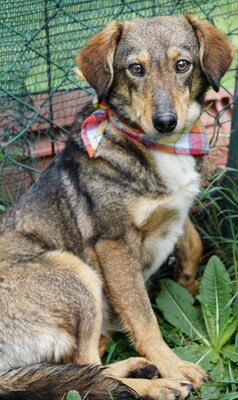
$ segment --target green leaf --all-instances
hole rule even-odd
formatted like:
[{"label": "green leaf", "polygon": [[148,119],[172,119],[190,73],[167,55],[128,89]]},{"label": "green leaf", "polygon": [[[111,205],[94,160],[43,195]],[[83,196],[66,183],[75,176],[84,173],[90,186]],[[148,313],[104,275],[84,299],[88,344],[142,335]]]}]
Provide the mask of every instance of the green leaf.
[{"label": "green leaf", "polygon": [[[213,256],[209,261],[207,265],[200,284],[200,293],[197,297],[202,306],[203,315],[210,341],[215,348],[219,349],[221,345],[221,339],[225,333],[227,326],[231,323],[230,316],[232,310],[231,306],[228,305],[231,299],[230,280],[229,276],[224,266],[217,256]],[[224,340],[223,338],[222,343],[224,345]],[[232,325],[231,329],[233,329],[233,322]]]},{"label": "green leaf", "polygon": [[81,396],[79,394],[76,390],[70,390],[68,394],[66,400],[82,400]]},{"label": "green leaf", "polygon": [[109,343],[107,344],[107,348],[108,354],[106,360],[106,364],[109,364],[111,362],[112,356],[116,348],[117,344],[117,342],[116,342],[111,339]]},{"label": "green leaf", "polygon": [[113,363],[114,362],[122,360],[128,358],[132,356],[136,356],[138,355],[134,349],[133,348],[131,343],[127,340],[125,335],[121,334],[118,334],[112,339],[108,342],[106,352],[103,358],[103,364]]},{"label": "green leaf", "polygon": [[237,313],[228,321],[227,326],[223,330],[221,333],[219,340],[219,348],[221,349],[229,340],[237,330],[238,328],[238,313]]},{"label": "green leaf", "polygon": [[201,398],[204,400],[208,400],[217,399],[217,398],[220,394],[220,388],[216,387],[216,386],[204,384],[201,388]]},{"label": "green leaf", "polygon": [[176,347],[173,349],[176,354],[181,358],[187,361],[193,362],[193,363],[201,365],[205,370],[209,372],[213,370],[214,366],[214,364],[217,364],[219,359],[219,353],[214,349],[213,348],[197,344],[198,343],[194,343],[190,345]]},{"label": "green leaf", "polygon": [[232,361],[238,363],[238,345],[228,345],[222,348],[222,354],[224,358],[227,358]]},{"label": "green leaf", "polygon": [[232,392],[224,394],[223,394],[216,398],[216,400],[237,400],[238,396],[238,393],[236,392]]},{"label": "green leaf", "polygon": [[156,299],[156,303],[158,307],[163,313],[165,319],[173,325],[178,328],[192,339],[201,341],[208,346],[210,346],[209,340],[207,340],[205,327],[201,319],[201,314],[199,309],[193,306],[194,299],[188,291],[175,282],[168,279],[166,279],[161,282],[161,289]]}]

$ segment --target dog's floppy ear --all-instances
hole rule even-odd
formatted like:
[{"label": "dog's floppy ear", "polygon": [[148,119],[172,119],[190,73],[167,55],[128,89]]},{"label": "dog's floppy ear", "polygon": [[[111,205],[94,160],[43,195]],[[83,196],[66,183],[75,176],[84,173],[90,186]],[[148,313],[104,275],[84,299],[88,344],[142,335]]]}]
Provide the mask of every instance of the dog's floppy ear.
[{"label": "dog's floppy ear", "polygon": [[214,26],[206,21],[201,21],[195,15],[186,14],[185,16],[189,22],[192,26],[197,37],[200,45],[200,58],[201,66],[206,76],[209,83],[215,91],[219,91],[219,84],[220,80],[229,67],[233,57],[233,50],[225,35],[221,32]]},{"label": "dog's floppy ear", "polygon": [[85,78],[96,91],[98,96],[99,101],[105,97],[113,81],[113,59],[117,44],[118,41],[122,32],[123,23],[118,21],[112,21],[107,24],[103,30],[95,34],[85,45],[76,57],[76,62],[80,70]]}]

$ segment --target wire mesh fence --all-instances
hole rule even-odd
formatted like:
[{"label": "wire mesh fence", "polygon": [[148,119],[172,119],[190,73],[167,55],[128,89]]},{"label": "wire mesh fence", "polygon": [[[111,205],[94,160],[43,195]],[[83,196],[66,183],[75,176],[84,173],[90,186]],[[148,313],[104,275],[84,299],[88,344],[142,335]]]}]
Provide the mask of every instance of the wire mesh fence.
[{"label": "wire mesh fence", "polygon": [[[236,0],[150,0],[146,1],[132,0],[89,0],[85,1],[65,0],[1,0],[0,4],[0,163],[0,197],[2,204],[9,204],[21,195],[31,183],[35,181],[48,162],[63,146],[76,115],[94,92],[86,83],[73,74],[72,69],[75,65],[75,56],[87,39],[111,19],[126,19],[159,15],[178,15],[182,13],[193,13],[213,23],[228,35],[235,47],[238,43],[238,8]],[[213,92],[208,95],[206,103],[206,112],[203,117],[216,147],[215,154],[219,151],[218,163],[224,165],[226,161],[221,155],[225,156],[228,148],[232,113],[232,106],[234,102],[235,72],[237,61],[235,60],[230,70],[222,80],[222,91],[220,97]],[[220,142],[217,147],[217,136]]]}]

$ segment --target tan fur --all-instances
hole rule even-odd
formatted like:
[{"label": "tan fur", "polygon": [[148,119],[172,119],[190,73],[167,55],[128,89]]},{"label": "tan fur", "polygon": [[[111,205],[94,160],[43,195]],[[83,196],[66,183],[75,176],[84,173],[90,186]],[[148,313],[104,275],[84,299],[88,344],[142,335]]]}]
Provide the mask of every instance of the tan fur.
[{"label": "tan fur", "polygon": [[[113,77],[113,65],[112,67],[113,58],[116,47],[117,40],[121,32],[122,24],[117,21],[111,21],[104,30],[105,31],[97,33],[97,40],[91,39],[86,45],[83,53],[79,53],[76,58],[76,62],[81,65],[82,71],[87,71],[87,78],[90,74],[90,78],[89,78],[91,85],[99,91],[99,97],[103,95],[108,89],[111,86]],[[103,59],[104,55],[106,55],[106,59]],[[92,54],[95,56],[92,59]]]},{"label": "tan fur", "polygon": [[98,345],[100,338],[100,333],[102,322],[102,306],[101,302],[102,292],[101,293],[102,285],[101,280],[97,273],[84,263],[77,257],[67,252],[54,251],[45,255],[45,262],[52,268],[68,270],[70,274],[74,274],[87,289],[90,293],[92,295],[95,307],[94,325],[90,336],[87,329],[84,330],[82,325],[77,346],[77,350],[74,354],[74,359],[68,361],[84,364],[86,359],[88,363],[96,364],[100,364],[100,358],[98,352]]},{"label": "tan fur", "polygon": [[173,47],[169,49],[168,52],[168,57],[173,60],[176,60],[180,54],[179,48],[178,50],[176,47]]},{"label": "tan fur", "polygon": [[[109,122],[104,127],[104,134],[94,156],[89,158],[80,135],[80,128],[84,119],[94,111],[90,104],[76,122],[63,152],[51,165],[37,184],[3,215],[0,242],[0,351],[0,399],[4,398],[8,388],[26,390],[25,400],[34,400],[33,388],[36,392],[41,384],[45,387],[41,399],[61,400],[63,387],[69,391],[73,381],[82,395],[96,392],[94,398],[109,399],[108,390],[128,391],[134,396],[133,392],[123,384],[153,399],[186,399],[192,383],[198,389],[208,375],[200,366],[181,360],[164,342],[146,290],[145,282],[153,272],[157,271],[179,242],[178,255],[179,259],[178,280],[191,291],[194,290],[197,264],[202,250],[200,238],[188,218],[189,210],[199,190],[199,161],[192,156],[168,154],[150,149],[121,132]],[[199,117],[206,88],[211,84],[216,88],[231,60],[232,50],[224,35],[206,23],[188,15],[179,17],[160,17],[119,22],[113,21],[89,40],[76,58],[79,68],[97,93],[99,100],[106,100],[117,114],[152,137],[169,134],[167,131],[160,132],[154,121],[156,116],[172,112],[177,115],[175,133],[191,127]],[[141,357],[128,359],[108,367],[105,371],[90,366],[60,365],[67,363],[100,364],[100,355],[106,343],[100,346],[100,336],[109,337],[115,330],[123,330],[128,334]],[[161,379],[135,379],[128,377],[134,368],[147,368],[152,362],[162,375]],[[177,73],[176,62],[187,58],[191,67],[183,74]],[[132,73],[131,65],[140,63],[144,72],[139,76]],[[88,387],[80,371],[90,377],[92,387]],[[66,379],[62,385],[62,373]]]},{"label": "tan fur", "polygon": [[[153,399],[162,399],[181,398],[188,398],[188,391],[186,387],[179,385],[177,380],[173,379],[165,379],[165,378],[158,380],[150,380],[136,379],[124,378],[119,380],[132,388],[139,394],[142,394],[148,396]],[[172,392],[174,397],[170,397]],[[180,396],[177,394],[180,393]]]},{"label": "tan fur", "polygon": [[178,257],[178,261],[176,273],[176,277],[179,283],[185,287],[189,290],[191,294],[195,295],[197,291],[196,287],[198,283],[197,279],[196,281],[197,267],[201,259],[203,250],[203,247],[201,239],[198,233],[189,219],[188,219],[185,226],[185,232],[184,236],[180,239],[177,253]]},{"label": "tan fur", "polygon": [[101,359],[104,355],[106,351],[107,346],[112,336],[113,335],[109,335],[107,336],[101,335],[99,343],[99,354]]},{"label": "tan fur", "polygon": [[[105,370],[105,374],[120,378],[124,376],[128,376],[131,372],[137,369],[137,368],[144,369],[149,366],[151,366],[151,362],[145,358],[141,357],[130,357],[128,359],[107,365],[107,369]],[[156,378],[157,369],[155,372],[155,376]]]},{"label": "tan fur", "polygon": [[191,24],[197,35],[200,45],[200,57],[201,65],[210,83],[217,92],[219,89],[219,83],[221,74],[224,74],[231,62],[234,55],[233,49],[229,45],[229,49],[227,52],[227,38],[215,27],[206,21],[199,20],[196,16],[192,15],[186,15],[186,17]]}]

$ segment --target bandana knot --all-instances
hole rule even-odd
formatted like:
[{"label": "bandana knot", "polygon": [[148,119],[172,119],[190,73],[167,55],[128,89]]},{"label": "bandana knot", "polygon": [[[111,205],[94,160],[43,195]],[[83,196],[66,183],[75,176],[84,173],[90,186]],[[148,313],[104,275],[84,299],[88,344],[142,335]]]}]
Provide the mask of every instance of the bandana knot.
[{"label": "bandana knot", "polygon": [[132,138],[148,147],[150,147],[164,152],[180,154],[200,155],[209,154],[209,145],[207,136],[200,121],[196,122],[193,126],[190,131],[182,132],[156,138],[152,138],[141,130],[131,126],[120,118],[112,111],[107,103],[104,101],[100,103],[99,108],[88,117],[83,123],[81,129],[81,136],[86,149],[90,157],[93,157],[98,146],[103,136],[106,127],[109,121],[118,129]]}]

